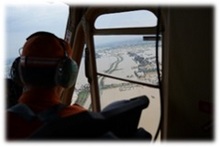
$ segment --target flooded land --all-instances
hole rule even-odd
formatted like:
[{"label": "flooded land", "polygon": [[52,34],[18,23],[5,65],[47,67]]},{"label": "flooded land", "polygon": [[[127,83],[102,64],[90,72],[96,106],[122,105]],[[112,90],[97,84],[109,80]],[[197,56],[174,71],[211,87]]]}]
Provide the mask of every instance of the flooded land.
[{"label": "flooded land", "polygon": [[[143,43],[137,43],[132,45],[128,44],[106,48],[100,48],[96,50],[97,72],[103,74],[121,78],[142,83],[146,83],[154,85],[158,85],[158,79],[156,70],[156,66],[155,49],[154,42]],[[142,95],[146,95],[149,99],[150,103],[148,107],[142,113],[142,114],[139,126],[144,128],[150,132],[151,134],[155,134],[156,130],[158,126],[160,115],[160,106],[159,89],[150,87],[135,83],[125,82],[127,81],[118,80],[102,76],[98,76],[98,79],[101,105],[102,109],[109,104],[115,101],[125,99],[129,99],[138,96]],[[90,90],[87,80],[84,76],[79,76],[74,94],[72,103],[78,103],[86,108],[91,109],[91,105]],[[84,66],[82,62],[79,75],[85,75]],[[160,64],[161,67],[161,61]]]}]

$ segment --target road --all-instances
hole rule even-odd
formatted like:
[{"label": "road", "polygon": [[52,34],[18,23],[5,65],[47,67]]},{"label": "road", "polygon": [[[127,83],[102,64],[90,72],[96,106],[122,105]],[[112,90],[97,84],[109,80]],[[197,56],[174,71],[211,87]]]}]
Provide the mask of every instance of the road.
[{"label": "road", "polygon": [[[123,61],[123,57],[119,55],[115,56],[117,60],[110,65],[109,69],[104,72],[107,74],[112,74],[117,68],[120,62],[121,63]],[[103,86],[104,88],[104,81],[105,77],[100,77],[99,80],[100,91],[102,88]]]}]

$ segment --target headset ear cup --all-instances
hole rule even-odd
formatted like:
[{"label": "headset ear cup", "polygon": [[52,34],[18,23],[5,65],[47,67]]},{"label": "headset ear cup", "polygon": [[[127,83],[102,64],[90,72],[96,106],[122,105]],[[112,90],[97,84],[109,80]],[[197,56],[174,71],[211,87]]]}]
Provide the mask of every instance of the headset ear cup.
[{"label": "headset ear cup", "polygon": [[21,75],[20,74],[19,67],[20,61],[20,57],[17,57],[12,64],[10,71],[10,77],[13,78],[11,79],[17,83],[17,84],[22,85]]},{"label": "headset ear cup", "polygon": [[78,67],[75,61],[67,57],[66,57],[60,61],[57,67],[55,76],[55,80],[56,84],[61,86],[65,88],[68,88],[74,85],[74,83],[75,83],[78,72]]}]

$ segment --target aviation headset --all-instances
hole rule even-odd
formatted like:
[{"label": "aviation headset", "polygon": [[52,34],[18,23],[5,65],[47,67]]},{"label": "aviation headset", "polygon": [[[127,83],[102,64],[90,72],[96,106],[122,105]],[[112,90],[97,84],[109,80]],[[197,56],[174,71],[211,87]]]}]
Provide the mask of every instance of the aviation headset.
[{"label": "aviation headset", "polygon": [[[66,52],[65,43],[66,43],[64,40],[60,39],[53,34],[46,32],[36,32],[28,37],[26,40],[28,41],[31,38],[35,36],[44,36],[53,37],[59,41],[64,51],[64,57],[62,58],[43,58],[35,57],[21,56],[16,58],[13,63],[10,71],[10,75],[13,80],[22,85],[25,84],[31,84],[43,86],[54,85],[58,85],[67,88],[71,87],[75,83],[78,71],[78,67],[75,61],[68,57],[67,50]],[[43,66],[44,68],[41,67]]]}]

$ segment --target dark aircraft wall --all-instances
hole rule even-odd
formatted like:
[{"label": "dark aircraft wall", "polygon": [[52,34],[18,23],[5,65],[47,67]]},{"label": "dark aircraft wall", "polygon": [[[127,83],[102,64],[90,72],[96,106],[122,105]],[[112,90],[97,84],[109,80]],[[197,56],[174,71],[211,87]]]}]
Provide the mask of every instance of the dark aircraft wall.
[{"label": "dark aircraft wall", "polygon": [[213,74],[214,58],[213,54],[214,50],[214,26],[213,22],[214,14],[214,7],[173,7],[162,9],[162,15],[164,22],[164,26],[165,30],[164,35],[164,70],[163,75],[164,85],[164,101],[165,105],[164,110],[164,121],[163,128],[164,126],[163,136],[165,140],[213,140],[214,120],[212,111],[214,103],[214,81]]}]

